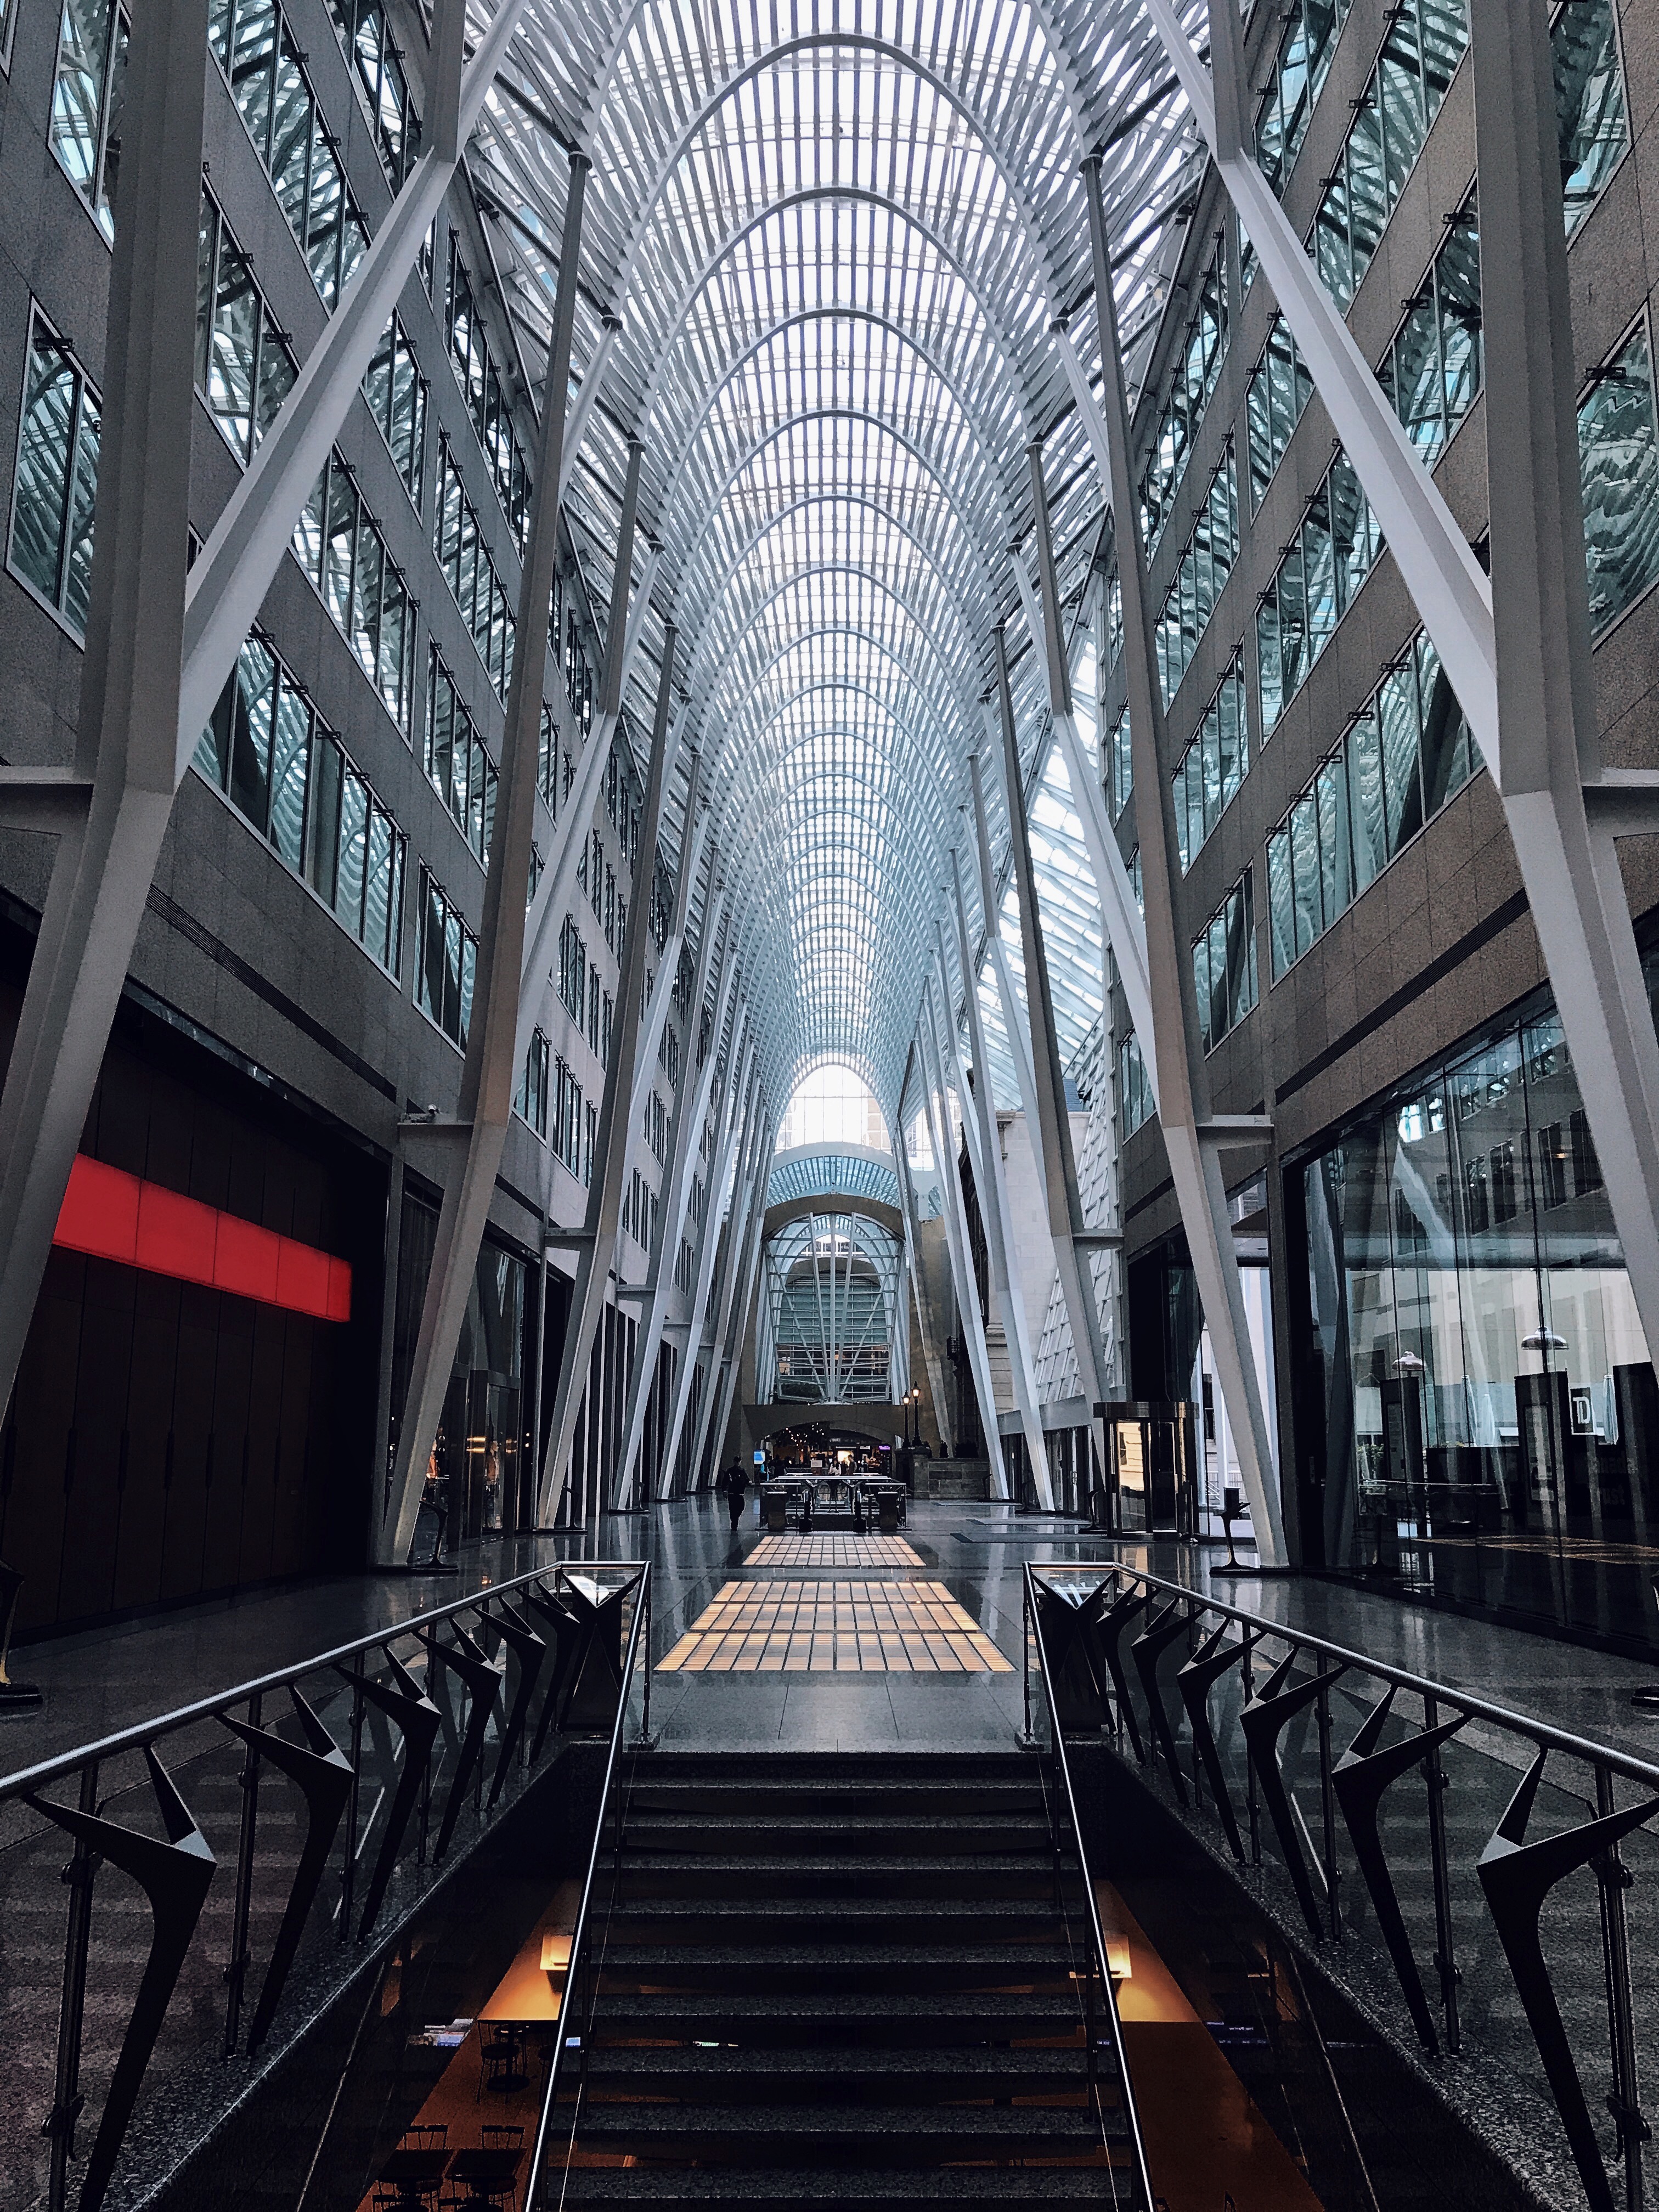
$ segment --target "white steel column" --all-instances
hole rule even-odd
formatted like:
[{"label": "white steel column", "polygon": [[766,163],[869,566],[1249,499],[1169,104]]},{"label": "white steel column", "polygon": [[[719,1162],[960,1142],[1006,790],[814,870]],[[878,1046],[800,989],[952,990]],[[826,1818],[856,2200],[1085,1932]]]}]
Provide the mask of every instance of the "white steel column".
[{"label": "white steel column", "polygon": [[[993,1295],[1002,1316],[1010,1358],[1011,1376],[1040,1510],[1053,1510],[1054,1500],[1017,1255],[1014,1249],[1006,1176],[983,1024],[971,954],[957,852],[951,848],[952,900],[974,1068],[971,1090],[979,1130],[978,1196],[987,1238]],[[956,1025],[947,1021],[947,1041],[955,1053]],[[949,1007],[948,975],[940,945],[940,959]]]},{"label": "white steel column", "polygon": [[178,241],[199,222],[206,0],[155,0],[134,22],[123,121],[125,149],[110,285],[101,473],[75,761],[70,769],[0,770],[0,820],[60,836],[0,1110],[0,1391],[9,1399],[173,801],[188,524],[196,277]]},{"label": "white steel column", "polygon": [[[744,1149],[739,1152],[729,1215],[718,1310],[712,1337],[708,1378],[690,1462],[690,1486],[696,1489],[712,1427],[716,1450],[729,1410],[728,1377],[731,1345],[738,1305],[738,1287],[747,1270],[749,1233],[758,1180],[770,1152],[765,1099],[757,1079]],[[716,1400],[723,1405],[719,1425],[713,1425]]]},{"label": "white steel column", "polygon": [[[919,1202],[908,1154],[902,1122],[903,1085],[896,1127],[895,1155],[911,1261],[910,1272],[915,1288],[925,1367],[934,1407],[937,1427],[946,1456],[954,1456],[954,1417],[945,1390],[939,1329],[921,1257]],[[910,1062],[927,1087],[919,1063],[919,1046],[913,1041]],[[939,1164],[941,1194],[944,1188],[943,1164]]]},{"label": "white steel column", "polygon": [[[1001,1443],[983,1314],[972,1258],[964,1200],[949,1121],[947,1080],[941,1048],[933,978],[924,981],[921,1020],[924,1090],[932,1143],[940,1164],[947,1240],[963,1338],[975,1393],[994,1491],[999,1498],[1008,1498],[1010,1489]],[[958,1072],[955,1083],[963,1109],[964,1139],[971,1157],[975,1151]],[[944,1020],[949,1022],[948,996]]]},{"label": "white steel column", "polygon": [[1571,319],[1550,32],[1545,10],[1473,0],[1471,20],[1479,164],[1491,555],[1504,806],[1575,1068],[1650,1358],[1659,1350],[1659,1053],[1614,839],[1659,824],[1659,780],[1652,772],[1604,769],[1593,680]]},{"label": "white steel column", "polygon": [[562,447],[587,162],[579,155],[571,162],[551,346],[544,391],[540,441],[503,732],[500,793],[489,854],[471,1024],[459,1103],[453,1121],[414,1125],[442,1145],[451,1156],[394,1459],[388,1510],[377,1535],[376,1556],[383,1565],[404,1561],[413,1539],[424,1477],[442,1413],[523,1064],[517,1041],[526,902],[536,808],[548,632],[558,544],[557,482]]},{"label": "white steel column", "polygon": [[[706,813],[691,827],[701,800],[697,757],[694,753],[690,761],[686,798],[685,831],[674,905],[644,1012],[631,1112],[635,1127],[641,1127],[644,1105],[654,1079],[651,1070],[656,1065],[677,977],[693,884],[702,870],[709,824]],[[648,887],[645,894],[648,899],[653,893]]]},{"label": "white steel column", "polygon": [[652,882],[657,854],[668,737],[676,632],[672,623],[666,626],[646,792],[641,816],[635,895],[629,907],[610,1059],[605,1075],[586,1215],[549,1438],[540,1474],[538,1525],[550,1528],[567,1481],[572,1443],[589,1376],[590,1356],[601,1320],[615,1253],[631,1125],[631,1103],[641,1027],[641,1005],[650,918],[650,896],[638,887]]},{"label": "white steel column", "polygon": [[[1157,672],[1144,550],[1129,453],[1129,426],[1100,196],[1098,164],[1085,170],[1104,367],[1103,406],[1112,468],[1111,490],[1123,615],[1127,702],[1146,915],[1144,941],[1152,1024],[1139,1035],[1143,1054],[1156,1067],[1160,1125],[1218,1373],[1228,1406],[1261,1564],[1282,1567],[1286,1559],[1273,1449],[1251,1348],[1219,1156],[1224,1146],[1269,1137],[1271,1126],[1237,1116],[1220,1123],[1212,1113],[1207,1069],[1198,1028],[1195,988],[1174,871],[1175,831],[1160,683]],[[1069,711],[1071,702],[1040,453],[1029,448],[1051,694]]]},{"label": "white steel column", "polygon": [[714,909],[712,882],[706,900],[691,1003],[691,1023],[669,1136],[668,1158],[659,1206],[659,1233],[647,1277],[647,1299],[641,1322],[638,1349],[629,1379],[623,1421],[623,1439],[617,1464],[616,1503],[625,1510],[635,1503],[636,1468],[659,1347],[675,1285],[675,1274],[697,1137],[705,1123],[709,1094],[719,1063],[720,1039],[736,973],[736,960],[727,960],[717,999],[708,1053],[701,1068],[696,1065],[697,1036],[714,951],[723,935],[724,915]]},{"label": "white steel column", "polygon": [[[726,1190],[736,1161],[741,1159],[756,1097],[754,1054],[745,1024],[741,1049],[735,1022],[723,1129],[713,1162],[698,1248],[698,1271],[689,1320],[685,1352],[678,1372],[658,1486],[659,1500],[671,1497],[678,1446],[696,1373],[706,1350],[712,1354],[713,1342],[704,1337],[714,1284]],[[696,1451],[688,1455],[688,1468],[695,1475]],[[712,1379],[712,1371],[705,1382],[705,1401]]]},{"label": "white steel column", "polygon": [[741,1248],[732,1254],[734,1261],[726,1285],[718,1387],[709,1394],[700,1429],[694,1468],[700,1468],[706,1451],[720,1451],[731,1417],[732,1402],[740,1376],[742,1332],[753,1304],[762,1249],[765,1193],[775,1139],[775,1127],[768,1120],[763,1105],[757,1146],[747,1188]]},{"label": "white steel column", "polygon": [[[1168,0],[1143,0],[1297,348],[1360,482],[1488,763],[1495,763],[1498,714],[1491,586],[1443,496],[1422,463],[1291,222],[1243,141],[1242,37],[1237,8],[1210,0],[1211,52],[1221,60],[1225,96],[1214,100],[1211,72],[1201,64]],[[1093,223],[1100,205],[1100,158],[1091,155],[1082,165]],[[1098,313],[1103,252],[1096,252]],[[1110,369],[1107,369],[1105,402],[1110,410]]]},{"label": "white steel column", "polygon": [[[994,637],[1004,762],[1004,787],[1022,935],[1029,1048],[1015,1050],[1029,1126],[1037,1133],[1034,1149],[1043,1182],[1049,1231],[1073,1340],[1080,1389],[1091,1407],[1105,1397],[1105,1360],[1086,1249],[1091,1240],[1084,1223],[1065,1088],[1054,1025],[1052,998],[1033,867],[1007,678],[1004,633],[999,626]],[[1006,1027],[1012,1041],[1021,1032],[1020,1006],[994,902],[979,757],[970,761],[983,893]]]},{"label": "white steel column", "polygon": [[[521,992],[518,1018],[517,1055],[520,1064],[527,1053],[549,984],[549,970],[556,930],[569,904],[620,716],[620,702],[629,657],[629,604],[642,447],[639,441],[630,439],[605,639],[605,660],[595,720],[562,809],[562,830],[557,854],[544,871],[526,921],[521,970]],[[655,554],[647,557],[635,599],[641,609],[650,591]]]}]

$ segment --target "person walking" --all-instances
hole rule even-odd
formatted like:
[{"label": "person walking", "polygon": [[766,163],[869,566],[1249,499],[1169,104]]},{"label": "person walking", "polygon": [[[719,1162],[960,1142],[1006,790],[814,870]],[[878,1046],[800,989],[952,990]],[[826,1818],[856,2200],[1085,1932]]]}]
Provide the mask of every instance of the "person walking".
[{"label": "person walking", "polygon": [[726,1495],[731,1528],[734,1534],[741,1522],[747,1486],[744,1469],[740,1462],[735,1456],[728,1465],[721,1479],[721,1487]]}]

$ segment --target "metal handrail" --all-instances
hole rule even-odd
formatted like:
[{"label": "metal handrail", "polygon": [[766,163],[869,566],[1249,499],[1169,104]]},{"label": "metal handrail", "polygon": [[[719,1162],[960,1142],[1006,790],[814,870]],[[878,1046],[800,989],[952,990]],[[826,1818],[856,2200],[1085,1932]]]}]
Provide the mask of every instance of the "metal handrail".
[{"label": "metal handrail", "polygon": [[1478,1695],[1437,1682],[1303,1630],[1211,1596],[1202,1591],[1112,1559],[1091,1562],[1040,1562],[1027,1568],[1045,1574],[1073,1572],[1121,1576],[1285,1644],[1328,1659],[1347,1669],[1370,1674],[1401,1689],[1455,1708],[1470,1717],[1522,1735],[1539,1747],[1601,1765],[1651,1789],[1659,1789],[1659,1765],[1504,1707]]},{"label": "metal handrail", "polygon": [[[202,1720],[215,1718],[252,1698],[283,1687],[323,1668],[339,1664],[465,1610],[487,1611],[489,1603],[533,1583],[590,1563],[556,1560],[439,1606],[422,1608],[399,1624],[388,1624],[355,1640],[115,1733],[0,1778],[0,1803],[40,1789],[95,1761],[100,1763],[122,1753],[151,1747],[165,1736]],[[606,1571],[637,1571],[648,1563],[639,1560],[591,1562]]]},{"label": "metal handrail", "polygon": [[[576,1990],[579,1972],[583,1965],[593,1893],[622,1741],[627,1720],[629,1698],[643,1626],[647,1643],[646,1692],[648,1705],[642,1729],[648,1730],[649,1651],[651,1565],[641,1562],[640,1601],[635,1607],[624,1659],[617,1709],[611,1732],[595,1828],[565,1976],[565,1985],[523,2201],[527,2212],[536,2212],[566,2051],[568,2047],[568,2008]],[[650,1740],[647,1732],[638,1741],[647,1745]]]},{"label": "metal handrail", "polygon": [[1134,2158],[1147,2212],[1152,2212],[1155,2201],[1115,1995],[1111,1984],[1109,1963],[1085,1838],[1079,1820],[1066,1747],[1036,1602],[1033,1565],[1028,1561],[1024,1566],[1028,1665],[1030,1644],[1035,1639],[1044,1692],[1048,1701],[1053,1745],[1063,1783],[1087,1901],[1090,1929],[1097,1958]]}]

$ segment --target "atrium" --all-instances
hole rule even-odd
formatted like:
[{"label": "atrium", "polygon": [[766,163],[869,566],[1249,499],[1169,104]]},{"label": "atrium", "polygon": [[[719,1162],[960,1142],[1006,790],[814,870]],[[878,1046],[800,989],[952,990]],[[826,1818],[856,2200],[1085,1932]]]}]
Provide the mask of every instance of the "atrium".
[{"label": "atrium", "polygon": [[1656,0],[0,0],[0,1975],[15,2063],[0,2199],[46,2212],[547,2212],[566,2204],[1097,2203],[1168,2211],[1650,2204],[1659,1948],[1659,432],[1644,183],[1659,97]]}]

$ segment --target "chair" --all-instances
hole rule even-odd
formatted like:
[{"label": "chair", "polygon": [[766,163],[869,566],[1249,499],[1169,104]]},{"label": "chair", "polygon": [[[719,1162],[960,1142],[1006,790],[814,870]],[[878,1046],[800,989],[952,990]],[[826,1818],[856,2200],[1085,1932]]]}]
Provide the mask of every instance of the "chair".
[{"label": "chair", "polygon": [[481,2048],[481,2070],[479,2092],[511,2093],[527,2086],[528,2075],[526,2065],[527,2030],[520,2023],[489,2023]]},{"label": "chair", "polygon": [[[459,2152],[455,2163],[458,2170],[449,2185],[447,2206],[455,2212],[512,2212],[517,2200],[519,2167],[521,2162],[526,2130],[521,2124],[485,2124],[481,2130],[481,2153]],[[477,2171],[480,2166],[490,2170]]]}]

